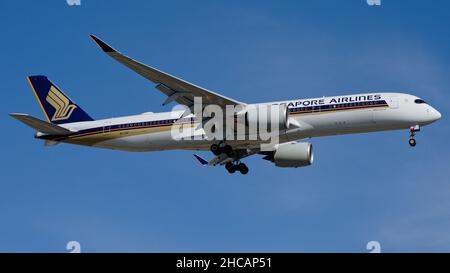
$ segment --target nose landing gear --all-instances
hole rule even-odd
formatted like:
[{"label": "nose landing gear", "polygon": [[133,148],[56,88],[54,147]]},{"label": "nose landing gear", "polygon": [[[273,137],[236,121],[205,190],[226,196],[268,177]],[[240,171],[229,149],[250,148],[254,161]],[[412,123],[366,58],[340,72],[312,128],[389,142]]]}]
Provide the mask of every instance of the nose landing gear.
[{"label": "nose landing gear", "polygon": [[416,141],[414,137],[415,137],[416,133],[420,131],[420,127],[419,125],[415,125],[417,126],[410,127],[410,135],[409,144],[411,147],[415,147],[417,145]]}]

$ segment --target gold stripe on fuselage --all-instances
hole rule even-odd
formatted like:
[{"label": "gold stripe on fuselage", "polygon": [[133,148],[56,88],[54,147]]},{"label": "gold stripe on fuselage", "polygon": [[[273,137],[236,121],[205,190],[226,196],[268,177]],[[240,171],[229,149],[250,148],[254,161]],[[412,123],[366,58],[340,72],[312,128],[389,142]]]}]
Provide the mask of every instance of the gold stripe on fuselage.
[{"label": "gold stripe on fuselage", "polygon": [[[131,136],[164,132],[171,130],[174,124],[165,124],[163,125],[138,126],[123,128],[118,128],[105,131],[105,129],[99,129],[98,131],[70,136],[67,138],[60,141],[75,144],[92,146],[100,142]],[[309,111],[297,111],[292,113],[291,116],[326,114],[332,112],[361,110],[373,108],[388,107],[387,103],[382,105],[357,106],[342,108],[332,108],[321,111],[313,112]],[[189,123],[175,124],[177,127],[186,126],[183,128],[190,128],[199,124],[199,123]]]},{"label": "gold stripe on fuselage", "polygon": [[[134,136],[139,135],[156,133],[165,132],[172,130],[172,129],[177,130],[177,127],[184,126],[184,128],[189,128],[193,127],[196,123],[194,125],[190,124],[170,124],[150,127],[146,126],[137,126],[133,127],[112,129],[109,131],[101,131],[89,133],[78,135],[70,136],[66,139],[62,140],[64,142],[75,144],[92,146],[100,142],[126,137]],[[175,128],[172,126],[177,126]]]}]

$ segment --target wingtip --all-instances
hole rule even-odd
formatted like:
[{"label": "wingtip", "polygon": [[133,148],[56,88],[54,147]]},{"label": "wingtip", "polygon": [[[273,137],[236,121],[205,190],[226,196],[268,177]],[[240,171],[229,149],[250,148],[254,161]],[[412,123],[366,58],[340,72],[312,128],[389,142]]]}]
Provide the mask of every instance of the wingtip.
[{"label": "wingtip", "polygon": [[108,53],[113,52],[117,52],[113,48],[94,35],[89,35],[94,41],[104,52]]}]

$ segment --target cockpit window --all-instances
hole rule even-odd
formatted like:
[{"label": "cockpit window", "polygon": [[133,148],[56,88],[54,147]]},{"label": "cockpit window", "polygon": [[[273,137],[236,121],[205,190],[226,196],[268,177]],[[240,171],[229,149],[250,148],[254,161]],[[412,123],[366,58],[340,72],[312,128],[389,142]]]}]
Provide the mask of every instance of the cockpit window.
[{"label": "cockpit window", "polygon": [[426,102],[424,100],[420,99],[416,99],[414,102],[417,104],[426,104]]}]

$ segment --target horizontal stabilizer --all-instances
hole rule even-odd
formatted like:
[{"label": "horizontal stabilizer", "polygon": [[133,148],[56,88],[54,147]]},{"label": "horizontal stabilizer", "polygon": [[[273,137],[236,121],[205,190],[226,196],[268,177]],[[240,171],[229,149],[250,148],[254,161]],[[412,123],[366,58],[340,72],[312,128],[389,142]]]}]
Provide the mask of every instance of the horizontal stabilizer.
[{"label": "horizontal stabilizer", "polygon": [[55,135],[66,135],[68,134],[72,132],[69,130],[54,124],[46,122],[26,114],[11,113],[10,116],[18,120],[32,128],[38,131],[46,134]]}]

